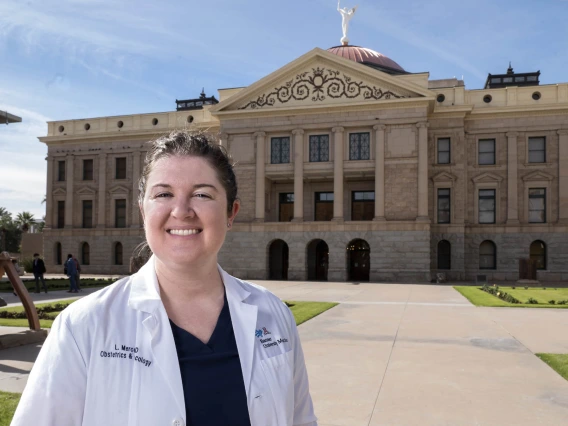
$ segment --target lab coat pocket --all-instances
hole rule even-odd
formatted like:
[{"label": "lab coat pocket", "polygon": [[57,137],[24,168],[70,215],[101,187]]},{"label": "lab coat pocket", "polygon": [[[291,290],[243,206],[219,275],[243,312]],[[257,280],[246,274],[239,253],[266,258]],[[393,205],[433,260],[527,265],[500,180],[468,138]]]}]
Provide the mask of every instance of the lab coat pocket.
[{"label": "lab coat pocket", "polygon": [[293,371],[293,350],[286,353],[262,360],[261,364],[265,378],[273,400],[277,421],[275,424],[279,426],[285,426],[292,425],[294,410],[294,394]]}]

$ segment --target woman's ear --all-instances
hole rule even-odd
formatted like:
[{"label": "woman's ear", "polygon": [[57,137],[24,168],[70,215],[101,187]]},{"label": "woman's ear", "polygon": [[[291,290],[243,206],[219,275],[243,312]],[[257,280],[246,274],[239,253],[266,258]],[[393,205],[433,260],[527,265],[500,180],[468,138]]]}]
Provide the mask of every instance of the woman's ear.
[{"label": "woman's ear", "polygon": [[144,225],[145,219],[144,212],[142,203],[139,203],[138,206],[142,217],[142,221]]},{"label": "woman's ear", "polygon": [[237,200],[235,200],[233,204],[232,213],[229,219],[233,221],[236,217],[240,209],[240,202],[237,198]]}]

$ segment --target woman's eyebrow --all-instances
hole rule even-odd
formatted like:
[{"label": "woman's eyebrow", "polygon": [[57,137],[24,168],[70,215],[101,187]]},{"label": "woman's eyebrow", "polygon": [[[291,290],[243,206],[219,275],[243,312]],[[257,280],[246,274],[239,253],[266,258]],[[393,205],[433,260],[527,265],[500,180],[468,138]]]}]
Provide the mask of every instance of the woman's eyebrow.
[{"label": "woman's eyebrow", "polygon": [[[201,184],[197,184],[192,188],[197,189],[206,188],[210,188],[218,192],[218,191],[217,187],[211,184],[205,183],[199,183]],[[158,183],[154,185],[153,184],[152,189],[157,188],[162,188],[171,189],[172,187],[171,185],[164,183]]]}]

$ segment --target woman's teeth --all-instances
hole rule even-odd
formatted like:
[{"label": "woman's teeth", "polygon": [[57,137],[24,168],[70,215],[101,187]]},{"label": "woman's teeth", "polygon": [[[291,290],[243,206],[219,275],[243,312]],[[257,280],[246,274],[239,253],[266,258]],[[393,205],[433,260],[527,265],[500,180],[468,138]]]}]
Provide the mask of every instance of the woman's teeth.
[{"label": "woman's teeth", "polygon": [[196,229],[186,230],[179,230],[171,229],[173,230],[169,230],[169,234],[184,236],[196,234],[200,232],[201,231]]}]

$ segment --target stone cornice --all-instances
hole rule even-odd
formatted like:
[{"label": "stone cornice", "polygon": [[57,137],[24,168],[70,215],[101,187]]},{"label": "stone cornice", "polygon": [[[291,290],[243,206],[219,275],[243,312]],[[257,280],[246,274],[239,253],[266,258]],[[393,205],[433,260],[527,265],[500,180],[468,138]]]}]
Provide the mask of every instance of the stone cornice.
[{"label": "stone cornice", "polygon": [[254,137],[258,139],[259,138],[264,138],[266,136],[266,132],[262,131],[258,131],[253,134]]},{"label": "stone cornice", "polygon": [[507,132],[506,134],[507,138],[517,138],[519,135],[519,133],[517,132]]},{"label": "stone cornice", "polygon": [[384,131],[386,129],[386,125],[384,124],[380,124],[373,126],[373,129],[377,131]]},{"label": "stone cornice", "polygon": [[292,134],[295,136],[299,135],[303,135],[305,131],[303,130],[305,129],[296,129],[292,131]]},{"label": "stone cornice", "polygon": [[341,133],[345,131],[344,127],[333,127],[332,130],[333,133]]}]

